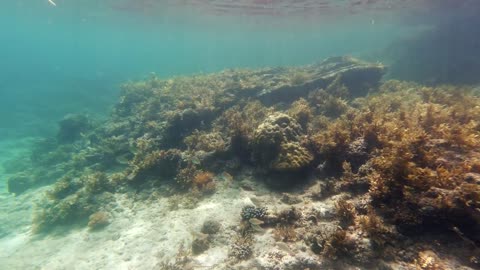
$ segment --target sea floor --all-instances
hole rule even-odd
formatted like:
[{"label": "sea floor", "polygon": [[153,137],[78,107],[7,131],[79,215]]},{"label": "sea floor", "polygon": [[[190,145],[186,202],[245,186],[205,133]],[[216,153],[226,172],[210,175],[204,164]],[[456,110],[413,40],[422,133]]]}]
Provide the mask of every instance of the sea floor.
[{"label": "sea floor", "polygon": [[[9,195],[2,196],[0,203],[2,208],[2,224],[13,223],[6,229],[10,230],[0,238],[0,259],[5,269],[161,269],[170,263],[174,263],[179,251],[183,245],[187,254],[192,242],[201,229],[203,222],[207,220],[215,220],[220,222],[221,226],[220,232],[214,237],[209,249],[201,254],[190,257],[192,261],[185,266],[189,269],[228,269],[227,264],[230,241],[234,236],[241,218],[239,214],[243,206],[261,202],[278,207],[282,207],[282,203],[275,205],[279,198],[265,190],[247,191],[237,186],[225,186],[213,195],[203,200],[193,209],[171,209],[171,203],[167,197],[162,197],[157,194],[115,194],[113,202],[106,206],[111,214],[111,224],[99,231],[91,231],[87,228],[60,228],[53,233],[46,235],[35,235],[31,233],[30,220],[32,205],[50,187],[45,187],[27,192],[17,197]],[[269,231],[263,231],[256,236],[255,250],[261,254],[277,249],[280,253],[285,247],[277,247]],[[317,203],[314,207],[324,209],[327,203]],[[246,178],[243,184],[255,185]]]},{"label": "sea floor", "polygon": [[[300,229],[297,233],[298,237],[286,242],[278,241],[274,228],[264,228],[254,234],[253,254],[249,259],[241,261],[232,261],[229,256],[232,248],[232,241],[238,233],[241,220],[240,213],[245,205],[269,205],[269,212],[277,212],[295,208],[307,220],[313,213],[320,219],[319,223],[326,227],[335,225],[335,202],[342,194],[320,201],[309,199],[318,191],[319,182],[310,182],[304,192],[287,194],[270,190],[247,173],[235,179],[235,183],[222,186],[212,195],[203,199],[193,208],[184,208],[180,205],[173,205],[176,201],[159,193],[120,193],[112,195],[114,200],[103,209],[110,213],[110,224],[101,230],[92,231],[84,226],[74,227],[61,227],[48,234],[32,234],[31,229],[31,218],[33,206],[51,186],[47,186],[29,191],[16,197],[2,193],[0,200],[0,217],[3,235],[0,239],[0,258],[2,269],[137,269],[292,269],[417,269],[418,262],[409,263],[377,260],[381,264],[366,268],[353,267],[347,262],[338,261],[333,265],[327,263],[317,255],[312,253],[299,234],[308,233]],[[219,233],[209,236],[209,246],[199,254],[192,254],[192,243],[198,238],[202,238],[201,227],[206,220],[215,220],[221,224]],[[445,254],[439,253],[432,255],[446,267],[437,269],[474,269],[462,266],[455,258],[450,256],[447,249]],[[412,248],[419,245],[428,250],[429,244],[423,239],[417,243],[410,241]],[[435,246],[435,239],[431,239],[431,246]]]},{"label": "sea floor", "polygon": [[[0,141],[0,257],[0,269],[106,269],[165,270],[220,269],[243,270],[390,269],[456,270],[479,269],[480,255],[478,243],[480,163],[478,125],[480,98],[473,93],[452,87],[431,88],[400,81],[384,81],[376,93],[350,91],[364,97],[343,100],[343,95],[350,90],[337,79],[319,77],[316,82],[325,84],[325,90],[311,89],[309,76],[317,76],[317,65],[298,69],[268,69],[260,71],[226,71],[218,74],[163,80],[156,77],[128,85],[111,118],[103,123],[91,126],[86,116],[72,114],[59,122],[59,130],[52,143],[34,138]],[[325,68],[338,61],[372,72],[380,79],[383,66],[367,64],[348,58],[335,58],[323,61]],[[6,184],[10,173],[16,173],[9,190],[19,195],[8,194]],[[284,99],[291,103],[290,107],[265,105]],[[217,114],[212,104],[230,105]],[[171,106],[162,100],[173,100]],[[212,123],[206,126],[204,118]]]}]

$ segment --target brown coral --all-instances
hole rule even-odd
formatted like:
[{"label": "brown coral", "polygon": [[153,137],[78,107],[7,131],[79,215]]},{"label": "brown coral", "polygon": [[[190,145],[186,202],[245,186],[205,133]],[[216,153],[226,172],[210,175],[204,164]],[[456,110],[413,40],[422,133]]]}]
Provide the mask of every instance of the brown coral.
[{"label": "brown coral", "polygon": [[298,171],[307,167],[313,159],[313,156],[308,149],[301,145],[301,138],[303,132],[300,126],[294,119],[287,115],[282,113],[275,113],[268,116],[263,123],[259,125],[255,132],[253,140],[253,154],[255,159],[262,166],[268,170],[277,171]]},{"label": "brown coral", "polygon": [[214,174],[210,172],[201,171],[196,174],[195,175],[193,179],[193,184],[194,184],[199,187],[204,187],[210,183],[213,182],[214,178]]},{"label": "brown coral", "polygon": [[443,264],[436,254],[433,251],[429,250],[425,250],[427,251],[423,251],[419,252],[418,257],[415,261],[415,263],[416,269],[421,270],[443,270],[447,269]]},{"label": "brown coral", "polygon": [[128,179],[138,181],[144,180],[150,176],[161,177],[159,178],[173,177],[177,172],[178,167],[178,163],[181,158],[181,152],[177,149],[169,149],[167,150],[156,150],[145,152],[138,152],[130,164],[129,170],[132,171],[129,174]]},{"label": "brown coral", "polygon": [[199,151],[212,152],[216,152],[225,151],[227,145],[220,132],[213,132],[209,133],[203,132],[196,130],[189,136],[184,139],[184,141],[188,148],[192,150]]},{"label": "brown coral", "polygon": [[215,192],[216,187],[216,183],[214,179],[214,174],[210,172],[206,171],[200,171],[195,174],[195,175],[192,181],[193,185],[193,191],[196,192],[200,192],[204,194],[210,194]]},{"label": "brown coral", "polygon": [[271,169],[278,171],[298,171],[309,166],[313,159],[313,155],[304,147],[303,147],[298,143],[291,143],[287,143],[281,144],[279,153],[275,160],[272,161],[271,165]]}]

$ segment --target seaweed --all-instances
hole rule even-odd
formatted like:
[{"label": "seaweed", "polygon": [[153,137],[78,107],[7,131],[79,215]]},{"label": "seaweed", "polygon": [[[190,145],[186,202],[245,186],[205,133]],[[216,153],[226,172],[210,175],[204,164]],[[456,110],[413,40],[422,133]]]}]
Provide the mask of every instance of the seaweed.
[{"label": "seaweed", "polygon": [[[64,122],[61,135],[36,143],[30,156],[33,167],[13,166],[12,172],[19,173],[16,181],[11,180],[11,192],[20,193],[36,184],[38,178],[54,184],[37,207],[33,223],[35,231],[46,231],[60,225],[97,223],[111,192],[151,190],[167,192],[169,209],[194,207],[209,194],[213,193],[224,175],[235,172],[277,183],[284,181],[287,187],[301,189],[300,180],[307,179],[318,184],[317,189],[298,194],[306,208],[317,203],[308,199],[320,200],[337,193],[335,208],[337,215],[312,213],[306,216],[303,209],[291,208],[271,216],[263,207],[246,206],[242,211],[236,237],[231,242],[230,258],[245,260],[253,256],[254,234],[268,227],[279,241],[305,240],[315,253],[332,259],[347,258],[354,264],[365,265],[381,256],[384,249],[395,248],[397,241],[431,231],[463,236],[459,239],[475,246],[480,243],[480,152],[480,98],[468,87],[445,86],[429,87],[407,82],[387,81],[377,84],[384,69],[382,65],[364,63],[348,57],[330,59],[319,64],[294,68],[270,68],[255,70],[226,70],[220,73],[163,79],[153,74],[146,79],[123,84],[120,99],[109,118],[101,125],[90,121]],[[334,225],[332,230],[319,231],[321,215]],[[421,255],[417,264],[428,266],[429,256]],[[183,260],[177,264],[165,264],[164,268],[186,265]],[[285,203],[297,202],[285,196]]]},{"label": "seaweed", "polygon": [[345,228],[353,224],[354,221],[357,215],[354,205],[352,203],[345,199],[340,199],[335,203],[335,207],[340,224],[343,228]]},{"label": "seaweed", "polygon": [[288,242],[293,242],[297,240],[297,234],[293,225],[287,225],[277,224],[274,231],[273,232],[274,239],[277,241]]},{"label": "seaweed", "polygon": [[232,152],[242,160],[245,161],[250,161],[251,154],[253,149],[252,142],[256,128],[269,114],[273,112],[274,109],[263,106],[261,102],[257,101],[250,101],[243,104],[235,105],[223,112],[213,123],[214,129],[226,135],[228,139]]},{"label": "seaweed", "polygon": [[157,264],[155,269],[166,270],[187,270],[194,269],[194,268],[191,263],[192,261],[191,255],[192,255],[190,250],[185,248],[184,244],[181,244],[179,248],[178,249],[177,253],[173,259],[173,261],[169,260],[166,260],[161,262]]},{"label": "seaweed", "polygon": [[93,214],[98,207],[93,202],[93,198],[83,192],[78,192],[58,201],[50,201],[38,208],[34,214],[32,228],[32,232],[36,233],[47,232],[60,225],[72,225],[84,220],[91,214]]},{"label": "seaweed", "polygon": [[322,255],[332,260],[337,260],[343,257],[349,256],[350,252],[353,248],[353,243],[349,242],[347,238],[347,232],[340,228],[338,228],[328,235],[322,237],[326,237],[323,241],[323,246]]},{"label": "seaweed", "polygon": [[301,126],[303,130],[307,131],[309,128],[309,124],[313,117],[313,111],[306,99],[302,98],[300,98],[291,104],[290,108],[288,109],[287,114],[298,122]]},{"label": "seaweed", "polygon": [[437,89],[418,86],[406,89],[394,82],[387,82],[379,94],[357,101],[357,107],[330,124],[326,130],[315,135],[313,139],[318,153],[326,159],[333,170],[337,170],[345,160],[349,160],[349,146],[359,137],[364,138],[367,160],[363,165],[365,173],[361,175],[354,175],[348,165],[342,181],[349,181],[363,177],[368,180],[372,206],[381,208],[384,216],[390,221],[406,230],[413,227],[426,229],[429,224],[437,224],[445,227],[454,226],[479,228],[478,215],[474,210],[475,200],[479,185],[465,183],[465,175],[474,172],[478,163],[475,150],[479,143],[479,125],[475,119],[479,116],[479,98],[471,95],[466,91],[452,87],[444,87]]},{"label": "seaweed", "polygon": [[98,210],[102,204],[110,200],[107,194],[112,187],[107,176],[103,173],[99,172],[87,172],[79,178],[67,177],[63,177],[60,181],[56,182],[50,190],[46,194],[45,200],[37,204],[33,219],[32,231],[36,233],[47,232],[60,225],[86,224],[87,218]]}]

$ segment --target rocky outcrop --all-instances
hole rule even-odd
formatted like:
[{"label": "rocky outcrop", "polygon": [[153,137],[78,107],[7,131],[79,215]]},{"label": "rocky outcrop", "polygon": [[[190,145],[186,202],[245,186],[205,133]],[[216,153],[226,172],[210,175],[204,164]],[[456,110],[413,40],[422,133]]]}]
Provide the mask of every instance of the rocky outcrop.
[{"label": "rocky outcrop", "polygon": [[381,78],[386,73],[386,67],[379,63],[368,63],[352,57],[330,57],[319,63],[302,68],[294,72],[290,71],[288,76],[290,77],[292,83],[276,87],[261,90],[255,96],[264,103],[269,105],[282,102],[289,103],[294,101],[301,97],[305,97],[313,90],[325,88],[337,78],[339,78],[341,84],[345,85],[350,91],[353,97],[364,96],[369,90],[378,86]]}]

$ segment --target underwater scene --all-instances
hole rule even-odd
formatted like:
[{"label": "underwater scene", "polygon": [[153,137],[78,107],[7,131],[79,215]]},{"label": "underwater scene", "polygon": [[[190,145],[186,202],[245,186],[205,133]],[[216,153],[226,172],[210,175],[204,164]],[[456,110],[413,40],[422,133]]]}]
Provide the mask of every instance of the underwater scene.
[{"label": "underwater scene", "polygon": [[128,270],[290,270],[343,269],[416,270],[480,269],[480,15],[480,0],[284,0],[19,0],[0,3],[0,269],[11,270],[123,269]]}]

